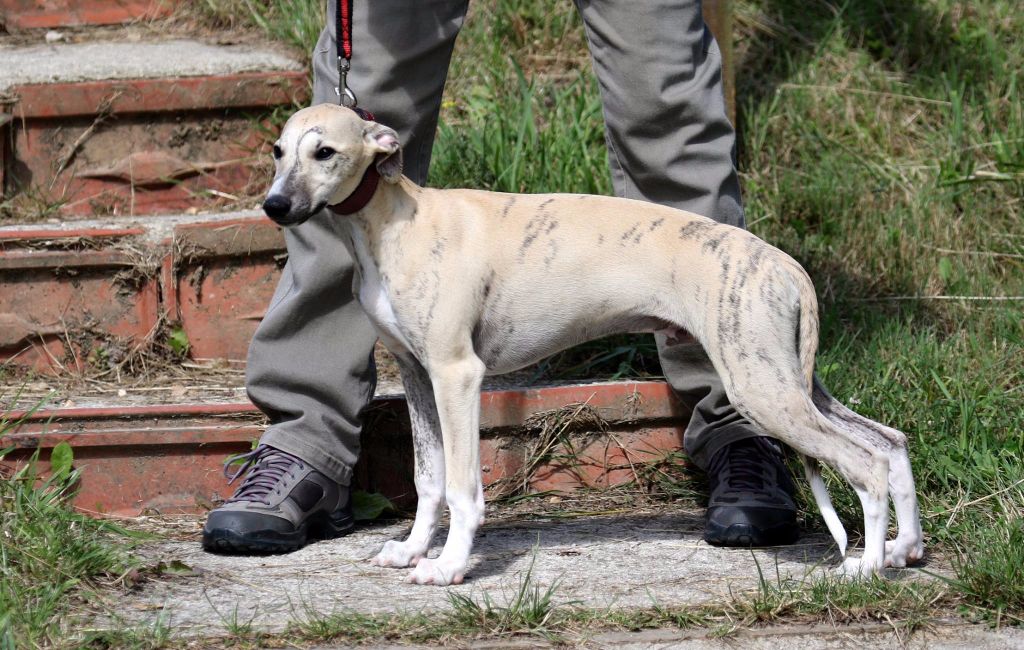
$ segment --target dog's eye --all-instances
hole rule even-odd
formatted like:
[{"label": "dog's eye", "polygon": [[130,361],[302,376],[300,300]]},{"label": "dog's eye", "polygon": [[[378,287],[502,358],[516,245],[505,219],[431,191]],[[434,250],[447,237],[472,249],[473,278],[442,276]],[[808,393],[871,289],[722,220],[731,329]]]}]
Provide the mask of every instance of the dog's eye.
[{"label": "dog's eye", "polygon": [[314,156],[316,160],[326,160],[333,156],[336,152],[332,148],[326,147],[322,147],[316,151]]},{"label": "dog's eye", "polygon": [[275,144],[273,147],[273,156],[275,159],[279,159],[283,157],[283,152],[279,145]]}]

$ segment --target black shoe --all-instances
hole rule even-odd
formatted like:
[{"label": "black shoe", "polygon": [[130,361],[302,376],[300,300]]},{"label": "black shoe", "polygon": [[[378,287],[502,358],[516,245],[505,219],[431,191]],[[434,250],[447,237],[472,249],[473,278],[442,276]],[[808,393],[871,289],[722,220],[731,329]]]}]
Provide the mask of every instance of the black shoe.
[{"label": "black shoe", "polygon": [[792,544],[797,540],[799,533],[796,520],[795,486],[776,443],[766,437],[754,437],[731,443],[717,452],[712,459],[708,469],[710,495],[704,539],[711,545],[734,547],[756,547]]},{"label": "black shoe", "polygon": [[225,475],[232,463],[243,461],[242,465],[229,479],[233,481],[244,472],[248,472],[235,494],[222,505],[209,513],[203,532],[203,548],[208,551],[222,553],[253,554],[291,552],[304,546],[310,538],[327,539],[343,536],[353,531],[354,523],[348,488],[332,481],[297,457],[272,447],[261,444],[255,451],[229,458],[225,465]]}]

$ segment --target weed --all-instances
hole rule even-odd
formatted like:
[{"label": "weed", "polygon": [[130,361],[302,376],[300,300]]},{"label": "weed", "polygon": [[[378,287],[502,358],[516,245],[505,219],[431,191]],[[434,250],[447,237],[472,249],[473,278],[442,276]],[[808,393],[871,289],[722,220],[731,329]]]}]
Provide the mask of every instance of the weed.
[{"label": "weed", "polygon": [[1004,623],[1024,624],[1024,522],[1019,517],[1007,521],[1003,521],[977,531],[965,548],[959,550],[954,559],[956,578],[952,583],[961,593],[968,607],[997,626]]},{"label": "weed", "polygon": [[[0,602],[0,644],[9,647],[60,645],[66,641],[64,618],[70,614],[76,601],[82,594],[91,593],[102,583],[115,583],[133,564],[122,548],[112,543],[112,538],[126,536],[127,532],[108,522],[91,519],[73,512],[66,504],[78,477],[77,471],[71,470],[71,448],[54,449],[57,456],[55,473],[45,480],[37,476],[35,457],[15,474],[0,481]],[[18,423],[0,419],[0,434],[15,427]],[[1,458],[11,451],[0,451]]]},{"label": "weed", "polygon": [[608,195],[610,188],[600,104],[591,79],[583,77],[563,87],[539,88],[535,82],[526,78],[520,67],[512,65],[517,85],[507,94],[498,94],[496,89],[477,88],[475,93],[460,99],[457,114],[441,121],[429,183],[439,187],[472,187],[508,192],[573,192]]},{"label": "weed", "polygon": [[191,345],[187,334],[183,327],[179,326],[173,326],[166,338],[166,344],[171,351],[176,357],[183,358],[187,356]]},{"label": "weed", "polygon": [[246,641],[256,638],[258,634],[254,624],[258,611],[255,607],[252,612],[246,617],[239,612],[239,606],[237,601],[230,610],[226,612],[217,607],[210,598],[208,594],[204,594],[209,605],[220,619],[223,626],[228,635],[239,641]]},{"label": "weed", "polygon": [[119,625],[115,628],[85,632],[78,647],[98,650],[102,649],[135,650],[154,650],[170,646],[172,639],[171,629],[165,618],[161,615],[151,625],[144,627],[136,627]]},{"label": "weed", "polygon": [[423,631],[436,629],[436,618],[425,614],[404,616],[398,615],[374,615],[351,611],[341,611],[325,614],[318,611],[311,605],[307,604],[291,621],[285,634],[290,637],[298,636],[303,639],[317,641],[344,640],[354,642],[380,642],[387,639],[406,638],[413,640],[425,640],[435,635]]},{"label": "weed", "polygon": [[[585,403],[579,403],[531,415],[524,423],[524,428],[531,433],[528,449],[524,453],[524,462],[518,471],[511,476],[502,478],[489,488],[491,499],[501,499],[521,495],[528,491],[530,482],[537,470],[544,464],[558,464],[561,469],[572,471],[581,464],[575,442],[570,434],[576,432],[592,435],[607,429],[607,423],[594,408]],[[582,485],[587,482],[581,478]]]},{"label": "weed", "polygon": [[257,28],[274,41],[290,46],[308,62],[314,46],[326,23],[325,3],[311,0],[203,0],[190,4],[182,10],[194,12],[203,24],[212,29]]},{"label": "weed", "polygon": [[449,625],[456,630],[468,630],[490,636],[500,636],[516,633],[531,633],[551,639],[556,639],[552,623],[556,607],[554,598],[557,582],[543,589],[532,580],[535,555],[525,573],[520,578],[518,586],[512,595],[506,597],[505,605],[498,605],[486,592],[479,601],[458,592],[450,591],[448,597],[451,608],[446,617]]},{"label": "weed", "polygon": [[0,220],[20,223],[45,221],[59,216],[61,208],[66,204],[66,200],[51,197],[37,188],[30,186],[20,189],[18,193],[13,195],[9,198],[0,198]]},{"label": "weed", "polygon": [[395,512],[396,508],[387,497],[382,494],[375,492],[367,492],[359,490],[352,491],[352,503],[353,513],[356,521],[371,521],[377,519],[387,512]]},{"label": "weed", "polygon": [[[320,2],[311,2],[304,0],[274,0],[259,2],[245,0],[245,5],[253,22],[276,41],[283,42],[304,53],[310,53],[326,23],[325,5]],[[209,4],[216,5],[220,0],[205,0]]]}]

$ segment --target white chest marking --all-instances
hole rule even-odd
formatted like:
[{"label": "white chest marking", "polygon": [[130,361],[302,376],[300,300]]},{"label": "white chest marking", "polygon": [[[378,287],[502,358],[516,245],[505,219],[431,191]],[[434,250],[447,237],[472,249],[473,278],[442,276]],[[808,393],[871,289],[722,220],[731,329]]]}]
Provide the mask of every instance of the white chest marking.
[{"label": "white chest marking", "polygon": [[357,228],[352,228],[353,247],[361,269],[360,286],[358,295],[361,306],[371,319],[377,328],[408,350],[413,349],[399,328],[396,315],[378,270],[370,253],[363,233]]}]

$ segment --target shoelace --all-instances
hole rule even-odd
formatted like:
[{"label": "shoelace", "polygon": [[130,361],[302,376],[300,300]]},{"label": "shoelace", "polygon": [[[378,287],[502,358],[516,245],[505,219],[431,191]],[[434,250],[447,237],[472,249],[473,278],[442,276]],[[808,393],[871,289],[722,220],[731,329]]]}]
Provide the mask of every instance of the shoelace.
[{"label": "shoelace", "polygon": [[[230,457],[225,461],[223,471],[230,484],[247,471],[249,472],[233,496],[224,502],[231,503],[240,501],[259,502],[269,506],[270,502],[268,496],[275,488],[286,474],[297,464],[301,470],[305,468],[303,461],[285,452],[266,445],[260,445],[255,450]],[[241,465],[234,473],[230,473],[230,466],[241,461]]]},{"label": "shoelace", "polygon": [[763,448],[771,443],[758,438],[734,442],[727,450],[714,456],[709,472],[725,478],[725,488],[730,491],[742,491],[746,490],[761,491],[769,481],[767,465],[776,453],[774,448],[768,449]]}]

